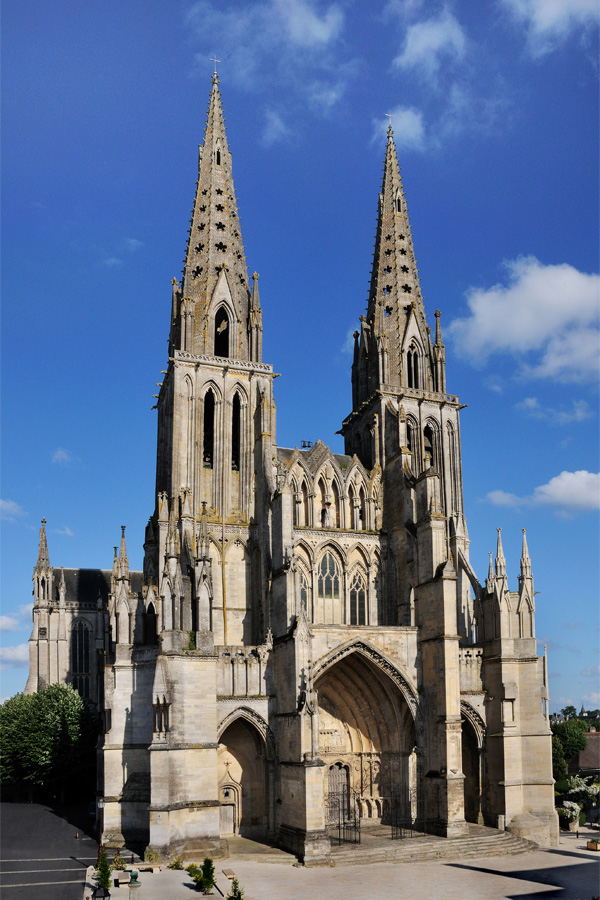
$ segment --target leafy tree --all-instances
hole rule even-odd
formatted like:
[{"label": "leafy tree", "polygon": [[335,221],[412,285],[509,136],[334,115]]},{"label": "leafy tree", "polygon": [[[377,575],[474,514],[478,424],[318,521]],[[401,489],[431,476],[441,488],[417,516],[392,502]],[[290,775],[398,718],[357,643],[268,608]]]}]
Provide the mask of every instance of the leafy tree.
[{"label": "leafy tree", "polygon": [[555,782],[559,782],[564,779],[567,773],[567,765],[564,757],[564,753],[562,743],[558,736],[554,734],[552,736],[552,754],[553,776]]},{"label": "leafy tree", "polygon": [[32,788],[41,788],[53,797],[71,794],[79,796],[93,792],[95,769],[95,749],[98,731],[98,720],[95,711],[71,686],[54,684],[32,695],[18,694],[4,702],[0,707],[0,779]]},{"label": "leafy tree", "polygon": [[107,857],[106,851],[102,850],[99,856],[99,860],[96,872],[99,886],[108,890],[111,885],[111,869]]},{"label": "leafy tree", "polygon": [[577,715],[577,710],[573,705],[569,705],[560,710],[561,714],[567,719],[575,718]]},{"label": "leafy tree", "polygon": [[553,723],[551,726],[552,733],[561,741],[564,758],[567,763],[574,757],[585,749],[587,742],[585,737],[586,725],[578,720],[572,719],[561,723]]}]

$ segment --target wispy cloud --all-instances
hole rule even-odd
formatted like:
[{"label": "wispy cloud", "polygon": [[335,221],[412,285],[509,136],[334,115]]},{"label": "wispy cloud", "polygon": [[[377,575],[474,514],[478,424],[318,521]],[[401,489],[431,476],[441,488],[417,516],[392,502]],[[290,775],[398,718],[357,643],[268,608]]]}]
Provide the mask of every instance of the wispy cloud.
[{"label": "wispy cloud", "polygon": [[[420,150],[425,149],[426,141],[425,127],[422,112],[414,107],[397,106],[390,111],[391,121],[394,133],[394,140],[398,148]],[[372,143],[380,144],[385,137],[389,122],[385,118],[373,120]]]},{"label": "wispy cloud", "polygon": [[0,632],[10,632],[15,631],[22,627],[17,619],[13,617],[4,615],[0,615]]},{"label": "wispy cloud", "polygon": [[581,470],[573,472],[564,471],[551,479],[546,484],[536,487],[531,495],[523,497],[500,490],[490,491],[485,498],[494,505],[515,508],[527,506],[543,506],[552,507],[557,511],[571,514],[600,509],[600,474]]},{"label": "wispy cloud", "polygon": [[55,529],[54,528],[53,533],[66,536],[73,537],[74,533],[68,526],[64,526],[64,528],[60,529]]},{"label": "wispy cloud", "polygon": [[600,675],[600,665],[594,665],[596,666],[591,666],[581,671],[581,675],[585,677],[595,677]]},{"label": "wispy cloud", "polygon": [[404,70],[410,69],[430,79],[437,78],[442,60],[454,62],[463,58],[466,46],[466,37],[461,25],[448,9],[444,9],[437,17],[414,23],[408,27],[400,54],[393,61],[393,67]]},{"label": "wispy cloud", "polygon": [[210,0],[199,0],[188,10],[187,21],[201,50],[197,54],[197,62],[205,67],[213,51],[213,35],[219,34],[219,54],[229,74],[242,89],[258,92],[266,91],[276,81],[287,85],[289,102],[293,102],[294,97],[302,97],[314,111],[325,113],[345,95],[348,84],[357,72],[355,61],[346,57],[341,37],[345,26],[345,15],[341,5],[336,3],[325,4],[316,0],[254,0],[243,4]]},{"label": "wispy cloud", "polygon": [[109,268],[117,268],[123,266],[123,261],[119,258],[112,256],[103,259],[102,261],[105,266]]},{"label": "wispy cloud", "polygon": [[19,615],[26,617],[30,619],[33,608],[33,603],[30,603],[19,606]]},{"label": "wispy cloud", "polygon": [[78,460],[71,451],[63,447],[57,447],[52,454],[52,463],[65,467],[67,467]]},{"label": "wispy cloud", "polygon": [[29,661],[29,650],[28,643],[23,643],[16,646],[0,648],[0,668],[4,668],[8,666],[13,667],[22,667],[27,665]]},{"label": "wispy cloud", "polygon": [[547,421],[551,424],[560,426],[574,422],[580,422],[590,418],[593,415],[588,403],[584,400],[573,400],[571,410],[559,410],[543,406],[536,397],[528,397],[515,405],[515,408],[525,413],[528,417],[543,421]]},{"label": "wispy cloud", "polygon": [[600,692],[593,692],[588,694],[584,695],[582,699],[586,701],[594,708],[600,707]]},{"label": "wispy cloud", "polygon": [[144,246],[143,242],[135,238],[125,238],[125,244],[128,250],[133,253],[140,249]]},{"label": "wispy cloud", "polygon": [[448,332],[454,343],[456,352],[476,365],[484,365],[492,354],[510,354],[520,359],[522,374],[531,377],[570,381],[597,378],[599,358],[599,307],[600,276],[584,273],[567,264],[544,265],[531,255],[506,262],[505,267],[508,273],[508,283],[495,285],[489,288],[473,288],[467,292],[468,317],[457,319],[449,325]]},{"label": "wispy cloud", "polygon": [[273,110],[269,109],[265,113],[265,123],[262,134],[262,141],[265,146],[271,146],[276,143],[286,140],[291,136],[291,131],[285,123],[280,114]]},{"label": "wispy cloud", "polygon": [[530,53],[535,57],[541,56],[555,49],[574,33],[584,33],[598,26],[600,10],[597,0],[500,0],[504,7],[518,24],[525,26]]},{"label": "wispy cloud", "polygon": [[10,500],[0,499],[0,518],[7,522],[14,522],[19,518],[26,516],[27,514],[17,502]]}]

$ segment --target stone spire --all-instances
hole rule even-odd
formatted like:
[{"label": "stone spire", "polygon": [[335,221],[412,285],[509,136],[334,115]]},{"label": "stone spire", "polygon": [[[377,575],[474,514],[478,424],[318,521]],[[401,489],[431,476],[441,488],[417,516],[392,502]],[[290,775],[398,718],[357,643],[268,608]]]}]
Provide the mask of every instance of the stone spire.
[{"label": "stone spire", "polygon": [[41,521],[41,526],[39,536],[39,543],[37,560],[36,565],[36,569],[41,570],[50,568],[50,563],[47,543],[46,530],[46,521],[44,517]]},{"label": "stone spire", "polygon": [[[416,387],[430,391],[438,390],[440,378],[436,376],[430,332],[426,321],[408,214],[391,125],[388,130],[382,184],[378,202],[378,217],[367,312],[361,319],[360,352],[354,379],[357,398],[354,408],[384,384],[393,388]],[[411,339],[416,339],[419,363],[419,376],[416,380],[404,373],[403,357]],[[438,355],[443,370],[443,347],[440,336]]]},{"label": "stone spire", "polygon": [[[206,325],[213,297],[218,307],[221,300],[225,304],[229,318],[229,356],[236,358],[248,358],[248,326],[250,299],[247,270],[232,173],[231,155],[228,147],[217,74],[214,72],[203,145],[199,147],[199,171],[182,279],[181,290],[175,283],[174,318],[171,339],[174,348],[202,354],[214,355],[214,336]],[[233,318],[242,324],[240,328],[234,328]]]},{"label": "stone spire", "polygon": [[526,529],[523,529],[522,552],[520,563],[520,572],[522,578],[531,577],[531,562],[529,554],[526,536]]},{"label": "stone spire", "polygon": [[506,575],[506,566],[502,542],[501,535],[501,528],[497,528],[497,547],[495,563],[495,573],[498,578]]},{"label": "stone spire", "polygon": [[262,362],[262,313],[258,285],[259,273],[253,272],[253,285],[251,297],[249,319],[248,325],[249,331],[249,351],[250,359],[255,362]]},{"label": "stone spire", "polygon": [[437,309],[435,312],[436,323],[435,334],[435,342],[433,348],[433,353],[435,365],[435,387],[438,392],[444,393],[446,389],[445,356],[445,345],[443,345],[440,318],[441,320],[441,312]]},{"label": "stone spire", "polygon": [[129,577],[129,563],[127,555],[125,535],[126,526],[121,526],[122,533],[119,554],[119,567],[120,577],[125,578]]}]

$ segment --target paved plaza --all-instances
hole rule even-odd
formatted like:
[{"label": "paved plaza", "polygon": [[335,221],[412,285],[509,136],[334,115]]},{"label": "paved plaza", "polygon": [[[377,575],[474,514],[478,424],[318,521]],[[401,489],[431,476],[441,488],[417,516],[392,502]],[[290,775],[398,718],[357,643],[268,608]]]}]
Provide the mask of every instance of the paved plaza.
[{"label": "paved plaza", "polygon": [[[232,857],[215,861],[217,876],[216,898],[226,896],[230,883],[223,870],[233,870],[245,892],[245,900],[401,900],[465,900],[470,897],[479,900],[589,900],[600,895],[600,862],[598,855],[586,849],[586,841],[591,831],[582,828],[580,835],[561,834],[559,849],[533,851],[522,855],[471,859],[448,862],[381,863],[308,869],[290,864],[292,859],[282,854],[279,862],[266,861],[277,859],[279,853],[266,848],[251,861],[248,857],[248,842],[232,843]],[[72,816],[58,814],[47,807],[33,804],[2,804],[2,899],[23,900],[38,897],[44,900],[91,900],[93,887],[90,864],[95,862],[97,844],[85,831],[86,821],[75,822]],[[164,869],[158,874],[142,872],[138,900],[190,900],[196,893],[187,872]],[[111,888],[112,900],[129,900],[129,887]],[[244,858],[236,857],[235,852],[243,852]]]}]

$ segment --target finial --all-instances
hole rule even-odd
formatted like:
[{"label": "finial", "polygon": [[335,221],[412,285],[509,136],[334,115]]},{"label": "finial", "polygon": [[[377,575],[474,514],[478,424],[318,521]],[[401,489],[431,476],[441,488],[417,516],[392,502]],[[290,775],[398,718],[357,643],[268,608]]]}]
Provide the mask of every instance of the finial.
[{"label": "finial", "polygon": [[221,62],[220,60],[214,57],[209,60],[214,62],[214,70],[212,78],[213,85],[214,84],[218,83],[217,64]]},{"label": "finial", "polygon": [[385,114],[385,115],[389,120],[387,132],[388,136],[389,136],[393,135],[392,122],[393,115],[391,114]]}]

